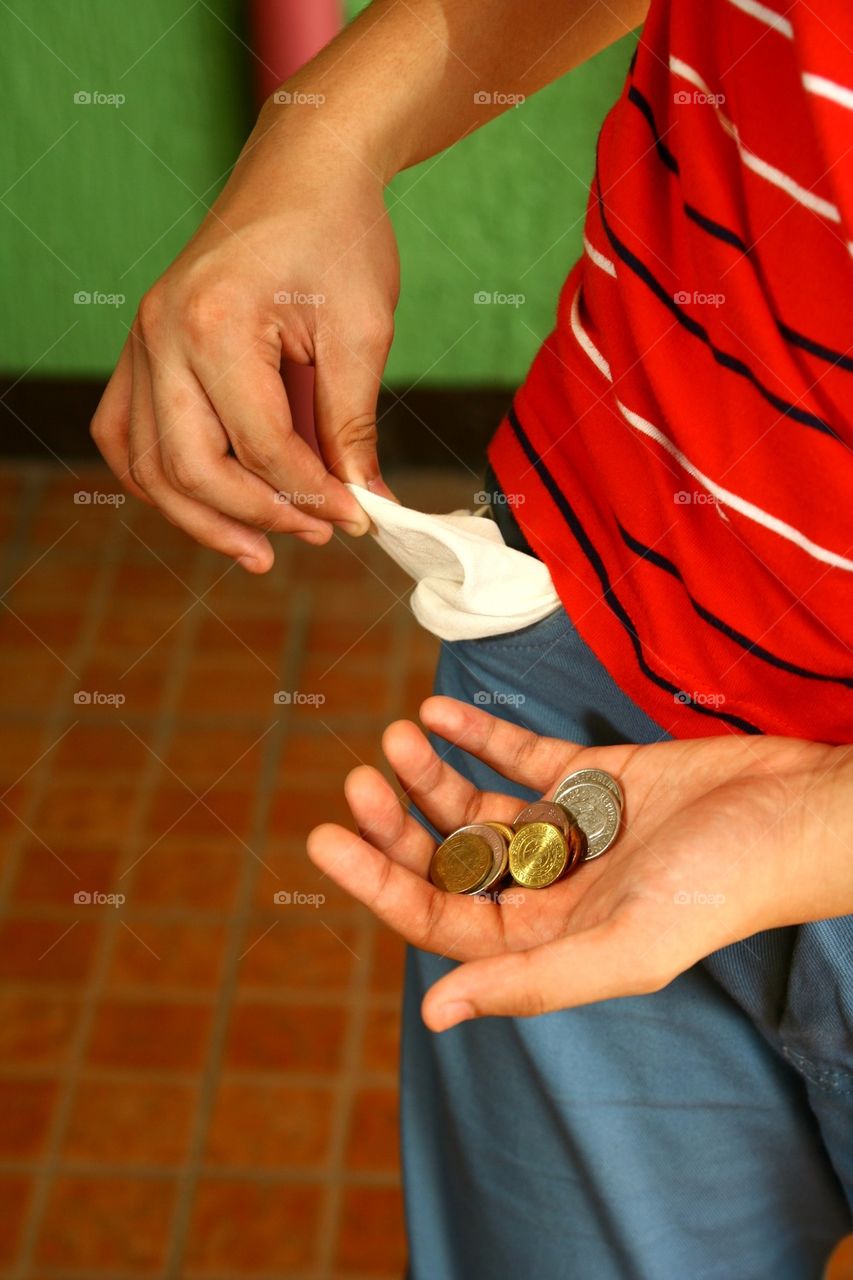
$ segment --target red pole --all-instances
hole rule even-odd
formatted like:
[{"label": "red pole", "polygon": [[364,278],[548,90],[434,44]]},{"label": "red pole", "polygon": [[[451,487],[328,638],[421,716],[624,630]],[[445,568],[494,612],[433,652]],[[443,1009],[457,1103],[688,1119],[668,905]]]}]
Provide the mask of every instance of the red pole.
[{"label": "red pole", "polygon": [[[285,80],[291,76],[337,34],[343,23],[342,0],[251,0],[250,13],[253,44],[257,56],[253,61],[257,99],[260,104]],[[282,370],[294,424],[297,431],[316,448],[313,420],[314,373],[312,368],[301,366],[285,359]]]}]

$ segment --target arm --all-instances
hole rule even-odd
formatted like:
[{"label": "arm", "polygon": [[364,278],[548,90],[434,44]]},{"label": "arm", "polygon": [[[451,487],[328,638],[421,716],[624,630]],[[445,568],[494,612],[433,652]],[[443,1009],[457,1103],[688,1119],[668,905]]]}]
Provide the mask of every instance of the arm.
[{"label": "arm", "polygon": [[[354,480],[383,492],[376,454],[376,399],[391,340],[399,283],[397,249],[383,199],[384,185],[396,172],[433,154],[506,109],[506,104],[476,102],[476,93],[529,94],[625,33],[643,18],[644,0],[540,0],[379,0],[285,86],[291,103],[267,102],[225,188],[187,246],[145,296],[92,424],[93,438],[125,487],[201,542],[232,557],[250,571],[265,572],[274,559],[266,531],[290,532],[311,543],[327,542],[334,524],[362,534],[368,521],[341,482]],[[283,357],[316,367],[315,412],[320,458],[294,433],[279,369]],[[304,105],[304,95],[323,95],[321,106]]]},{"label": "arm", "polygon": [[[325,96],[315,132],[331,131],[342,147],[349,147],[387,182],[399,172],[439,152],[508,109],[506,97],[529,96],[640,25],[648,8],[648,0],[619,0],[615,3],[580,3],[563,0],[423,0],[375,0],[364,13],[289,82],[287,88]],[[275,123],[275,111],[268,103],[259,123]],[[476,97],[484,92],[500,99],[486,104]]]}]

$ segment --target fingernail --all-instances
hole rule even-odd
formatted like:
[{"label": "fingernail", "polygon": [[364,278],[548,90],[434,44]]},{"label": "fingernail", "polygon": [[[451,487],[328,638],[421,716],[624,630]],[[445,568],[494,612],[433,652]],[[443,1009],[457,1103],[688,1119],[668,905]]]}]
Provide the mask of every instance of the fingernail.
[{"label": "fingernail", "polygon": [[439,1031],[445,1030],[460,1023],[475,1017],[475,1008],[469,1001],[453,1001],[440,1006],[437,1012],[435,1020],[435,1029]]},{"label": "fingernail", "polygon": [[370,492],[376,494],[396,503],[399,505],[399,501],[387,485],[380,475],[379,477],[368,482],[367,487]]},{"label": "fingernail", "polygon": [[257,572],[261,566],[261,562],[256,557],[249,555],[243,555],[238,557],[237,562],[250,572]]},{"label": "fingernail", "polygon": [[329,541],[330,533],[313,530],[307,530],[299,531],[298,536],[305,541],[315,545],[324,545]]},{"label": "fingernail", "polygon": [[363,519],[358,522],[347,521],[341,520],[335,521],[336,526],[352,536],[362,536],[368,532],[370,525],[369,519],[365,513]]}]

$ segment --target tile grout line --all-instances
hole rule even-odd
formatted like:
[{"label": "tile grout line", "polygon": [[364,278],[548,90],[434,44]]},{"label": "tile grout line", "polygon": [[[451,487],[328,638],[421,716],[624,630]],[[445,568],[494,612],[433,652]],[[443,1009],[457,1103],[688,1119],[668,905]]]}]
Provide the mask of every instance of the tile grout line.
[{"label": "tile grout line", "polygon": [[[76,1032],[59,1091],[50,1138],[45,1151],[43,1173],[36,1187],[24,1232],[18,1265],[14,1273],[14,1280],[26,1280],[32,1265],[52,1183],[60,1164],[60,1147],[70,1116],[82,1063],[106,980],[118,929],[118,918],[107,918],[94,966],[83,993]],[[152,726],[157,754],[162,755],[169,730],[169,708],[176,698],[188,666],[194,632],[198,625],[199,615],[193,607],[181,622],[176,648],[170,658],[167,681]],[[141,839],[142,823],[154,791],[161,766],[155,756],[151,756],[143,773],[131,812],[124,843],[126,864],[135,857],[136,842]],[[108,543],[107,561],[114,576],[119,561],[119,550],[126,535],[118,531],[115,540]],[[201,588],[207,573],[205,552],[198,552],[192,582]],[[106,575],[97,600],[102,612],[111,575]],[[94,629],[90,626],[85,635],[90,646]]]},{"label": "tile grout line", "polygon": [[[397,1187],[398,1181],[396,1173],[366,1170],[341,1174],[339,1179],[332,1178],[323,1166],[310,1167],[302,1165],[265,1167],[256,1169],[243,1166],[208,1164],[198,1165],[198,1171],[203,1177],[266,1186],[275,1183],[324,1187],[331,1183],[339,1182],[341,1186],[383,1187]],[[120,1164],[102,1161],[93,1157],[90,1161],[80,1159],[70,1160],[61,1167],[62,1174],[71,1177],[133,1178],[151,1182],[174,1182],[177,1176],[186,1177],[188,1171],[185,1165]],[[18,1162],[0,1160],[0,1174],[11,1177],[37,1173],[40,1166],[38,1159]],[[6,1271],[0,1271],[0,1275],[6,1276]]]},{"label": "tile grout line", "polygon": [[[25,558],[30,545],[26,535],[31,526],[44,490],[44,477],[27,470],[27,482],[12,546],[7,559],[8,574],[4,571],[4,581],[13,581],[12,576]],[[65,704],[73,706],[68,695],[70,680],[66,677],[50,712],[33,716],[33,723],[44,727],[43,741],[47,743],[45,760],[50,758],[50,745],[56,742],[63,722],[69,718]],[[19,823],[18,834],[9,841],[11,852],[0,878],[0,912],[6,913],[8,898],[21,861],[22,849],[28,833]],[[95,614],[104,605],[111,575],[115,568],[108,550],[103,556],[92,595],[96,597]],[[46,768],[36,770],[38,780],[31,790],[28,803],[24,806],[23,815],[27,822],[31,821],[46,790],[50,767],[49,762]],[[97,615],[94,625],[82,627],[73,656],[78,663],[90,645],[92,632],[97,624]],[[87,604],[87,621],[92,596]]]},{"label": "tile grout line", "polygon": [[[137,1270],[117,1272],[85,1268],[69,1268],[41,1267],[38,1274],[46,1280],[151,1280],[152,1273]],[[282,1271],[206,1271],[191,1272],[192,1280],[283,1280]],[[400,1272],[353,1272],[347,1271],[334,1273],[334,1280],[401,1280]],[[329,1275],[321,1275],[316,1269],[288,1272],[286,1280],[330,1280]]]},{"label": "tile grout line", "polygon": [[[92,978],[91,974],[84,986],[84,993],[79,1012],[72,1051],[59,1078],[58,1095],[44,1155],[25,1217],[20,1240],[18,1260],[11,1274],[15,1276],[25,1276],[34,1247],[51,1180],[50,1162],[56,1153],[61,1134],[61,1113],[63,1101],[73,1093],[73,1070],[74,1051],[83,1034],[83,1010]],[[119,564],[124,534],[120,530],[115,540],[105,544],[97,577],[86,604],[85,620],[74,650],[74,663],[83,667],[109,598],[109,590]],[[52,735],[54,742],[62,723],[72,718],[69,710],[72,679],[69,674],[61,683],[51,712],[47,717],[46,736]],[[28,820],[33,818],[43,797],[48,791],[52,763],[48,754],[47,761],[38,771],[38,782],[34,787],[25,813]],[[6,915],[7,905],[6,898],[21,863],[24,838],[23,832],[14,845],[4,881],[0,908]],[[102,935],[99,946],[104,945]]]},{"label": "tile grout line", "polygon": [[[225,1041],[239,981],[239,968],[246,931],[251,919],[254,888],[257,868],[247,855],[236,906],[233,911],[225,954],[207,1060],[201,1078],[195,1130],[191,1140],[187,1166],[183,1174],[173,1217],[169,1247],[164,1270],[165,1280],[180,1280],[189,1239],[191,1215],[202,1166],[203,1152],[221,1073]],[[265,739],[248,844],[256,847],[268,839],[265,827],[274,793],[281,745],[291,725],[293,713],[288,713]],[[283,687],[294,687],[302,661],[308,618],[308,600],[306,590],[297,588],[294,607],[280,662]]]},{"label": "tile grout line", "polygon": [[[330,1174],[327,1197],[319,1225],[318,1255],[323,1278],[332,1274],[343,1219],[343,1194],[346,1170],[346,1147],[351,1125],[355,1095],[358,1087],[359,1069],[369,1004],[369,985],[376,934],[376,921],[366,910],[360,930],[361,966],[354,971],[338,1093],[332,1119]],[[398,612],[394,622],[395,640],[392,646],[393,658],[388,671],[388,681],[391,691],[390,706],[392,718],[396,717],[402,703],[407,651],[405,642],[408,616]]]}]

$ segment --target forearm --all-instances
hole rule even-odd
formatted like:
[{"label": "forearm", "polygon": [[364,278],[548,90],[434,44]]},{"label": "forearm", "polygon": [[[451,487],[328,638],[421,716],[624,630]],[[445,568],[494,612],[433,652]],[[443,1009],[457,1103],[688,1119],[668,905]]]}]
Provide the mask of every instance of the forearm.
[{"label": "forearm", "polygon": [[[539,0],[534,4],[527,0],[374,0],[367,10],[287,84],[293,105],[269,102],[262,113],[261,128],[285,132],[309,130],[324,147],[349,151],[384,180],[445,148],[508,109],[519,94],[527,97],[642,23],[649,0]],[[299,104],[301,95],[322,95],[322,107],[316,110]]]}]

